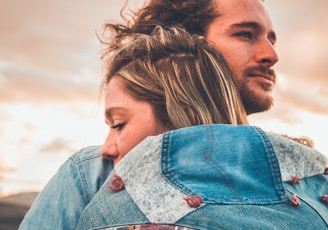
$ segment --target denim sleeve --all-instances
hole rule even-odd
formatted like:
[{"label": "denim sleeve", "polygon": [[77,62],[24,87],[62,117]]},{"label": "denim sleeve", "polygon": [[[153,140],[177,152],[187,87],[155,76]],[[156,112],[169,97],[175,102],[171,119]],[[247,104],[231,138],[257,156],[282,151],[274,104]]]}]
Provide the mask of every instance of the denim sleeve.
[{"label": "denim sleeve", "polygon": [[88,202],[86,199],[86,194],[83,182],[83,177],[81,174],[77,164],[71,158],[62,165],[54,176],[48,183],[36,199],[20,225],[19,230],[32,229],[75,229],[81,213]]}]

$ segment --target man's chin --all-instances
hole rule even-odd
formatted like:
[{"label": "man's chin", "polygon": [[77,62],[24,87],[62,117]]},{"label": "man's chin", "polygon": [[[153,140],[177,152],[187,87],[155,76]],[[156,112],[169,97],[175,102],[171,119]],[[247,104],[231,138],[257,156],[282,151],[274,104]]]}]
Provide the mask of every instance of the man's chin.
[{"label": "man's chin", "polygon": [[267,111],[271,108],[272,108],[274,100],[271,92],[266,91],[264,92],[259,92],[246,90],[248,91],[242,91],[240,92],[242,100],[244,104],[246,111],[248,115],[255,113],[258,113]]}]

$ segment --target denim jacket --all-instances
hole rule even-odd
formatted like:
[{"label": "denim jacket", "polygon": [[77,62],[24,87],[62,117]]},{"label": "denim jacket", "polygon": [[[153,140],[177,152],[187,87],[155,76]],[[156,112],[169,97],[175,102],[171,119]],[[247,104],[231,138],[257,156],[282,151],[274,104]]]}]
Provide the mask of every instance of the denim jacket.
[{"label": "denim jacket", "polygon": [[120,229],[125,226],[154,224],[176,226],[199,229],[328,229],[328,193],[327,158],[317,151],[285,138],[253,126],[238,126],[217,124],[191,127],[171,131],[154,137],[148,137],[132,150],[113,168],[112,162],[104,160],[100,157],[100,147],[88,147],[73,155],[59,170],[39,195],[21,224],[19,229]]}]

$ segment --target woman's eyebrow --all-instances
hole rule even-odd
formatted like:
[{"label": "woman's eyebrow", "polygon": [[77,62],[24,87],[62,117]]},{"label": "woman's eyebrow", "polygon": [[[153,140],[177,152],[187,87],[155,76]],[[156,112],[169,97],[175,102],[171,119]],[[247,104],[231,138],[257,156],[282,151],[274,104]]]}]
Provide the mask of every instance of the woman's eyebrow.
[{"label": "woman's eyebrow", "polygon": [[111,108],[106,109],[104,113],[104,116],[105,122],[108,126],[109,125],[109,121],[112,120],[112,112],[114,108],[115,110],[115,107],[111,107]]},{"label": "woman's eyebrow", "polygon": [[110,107],[106,109],[104,114],[105,116],[105,123],[108,124],[110,120],[111,121],[113,117],[113,115],[112,114],[119,111],[122,111],[126,108],[119,106],[113,106],[115,107]]}]

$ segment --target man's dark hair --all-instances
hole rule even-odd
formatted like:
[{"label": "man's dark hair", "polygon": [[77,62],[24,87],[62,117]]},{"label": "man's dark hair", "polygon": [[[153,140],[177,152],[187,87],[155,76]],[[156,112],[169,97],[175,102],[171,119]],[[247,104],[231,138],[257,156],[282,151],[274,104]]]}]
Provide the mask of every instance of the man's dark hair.
[{"label": "man's dark hair", "polygon": [[218,15],[218,12],[216,12],[216,8],[212,0],[151,0],[138,12],[135,15],[134,19],[135,19],[134,23],[130,25],[132,30],[136,32],[148,34],[152,32],[154,23],[157,23],[165,26],[179,26],[185,28],[189,33],[193,34],[204,35],[207,27]]},{"label": "man's dark hair", "polygon": [[[107,48],[109,52],[114,49],[122,45],[125,37],[129,37],[129,35],[138,33],[145,34],[150,34],[157,25],[166,26],[176,26],[184,28],[188,33],[204,36],[208,25],[220,14],[216,11],[216,7],[213,0],[150,0],[145,3],[141,9],[133,13],[131,19],[129,16],[129,19],[125,17],[126,4],[121,11],[121,17],[125,20],[125,24],[118,24],[114,25],[110,23],[105,24],[104,32],[114,30],[115,32],[116,46],[114,43],[108,44]],[[102,42],[106,44],[106,41],[102,40]]]}]

